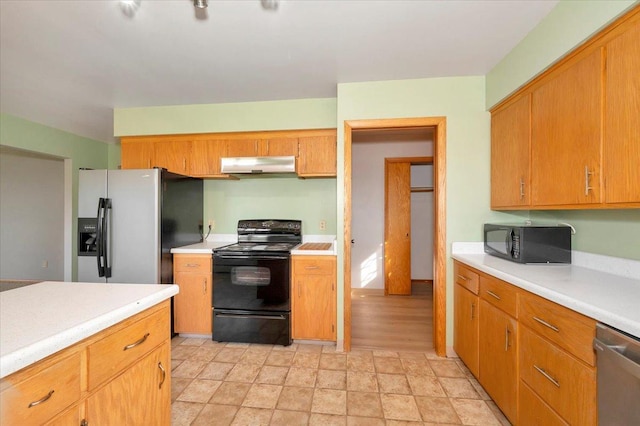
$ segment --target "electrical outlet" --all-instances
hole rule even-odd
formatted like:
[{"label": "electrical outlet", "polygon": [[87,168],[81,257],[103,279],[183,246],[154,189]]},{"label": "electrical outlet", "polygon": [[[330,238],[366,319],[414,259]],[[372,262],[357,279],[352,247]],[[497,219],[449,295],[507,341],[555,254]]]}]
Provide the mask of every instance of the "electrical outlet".
[{"label": "electrical outlet", "polygon": [[216,229],[215,228],[215,221],[213,219],[209,219],[208,224],[208,225],[211,229],[212,230]]},{"label": "electrical outlet", "polygon": [[319,224],[320,231],[321,230],[323,231],[326,230],[326,222],[325,220],[321,220]]},{"label": "electrical outlet", "polygon": [[42,268],[48,268],[48,262],[47,260],[43,260],[42,264]]}]

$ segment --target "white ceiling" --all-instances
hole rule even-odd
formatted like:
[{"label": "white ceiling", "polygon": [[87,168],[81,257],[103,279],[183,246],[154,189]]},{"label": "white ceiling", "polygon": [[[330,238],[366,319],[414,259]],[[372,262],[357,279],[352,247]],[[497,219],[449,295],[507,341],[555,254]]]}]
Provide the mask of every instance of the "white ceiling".
[{"label": "white ceiling", "polygon": [[485,75],[556,5],[557,0],[439,1],[363,0],[279,1],[275,10],[264,9],[260,0],[210,1],[204,15],[196,12],[192,0],[141,0],[136,12],[127,16],[118,0],[0,0],[0,107],[3,112],[104,142],[113,142],[113,108],[128,107],[336,97],[337,83],[450,76]]}]

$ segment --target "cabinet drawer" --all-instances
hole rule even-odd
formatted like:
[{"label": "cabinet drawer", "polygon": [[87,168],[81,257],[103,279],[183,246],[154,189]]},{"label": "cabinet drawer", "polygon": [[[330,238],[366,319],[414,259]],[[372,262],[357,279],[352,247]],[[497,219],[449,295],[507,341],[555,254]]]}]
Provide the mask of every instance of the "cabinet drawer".
[{"label": "cabinet drawer", "polygon": [[482,299],[495,306],[516,319],[517,294],[517,290],[514,286],[492,277],[481,276],[480,279],[480,295]]},{"label": "cabinet drawer", "polygon": [[519,403],[518,424],[536,426],[568,426],[568,424],[531,390],[532,389],[520,380],[519,395]]},{"label": "cabinet drawer", "polygon": [[526,325],[541,335],[552,341],[572,354],[591,365],[595,365],[595,354],[592,348],[592,343],[595,336],[595,328],[596,322],[592,319],[566,308],[532,294],[523,292],[519,298],[518,309],[519,321]]},{"label": "cabinet drawer", "polygon": [[520,328],[520,378],[551,407],[562,417],[571,424],[580,425],[591,425],[596,423],[596,379],[595,370],[582,363],[575,358],[556,346],[525,327]]},{"label": "cabinet drawer", "polygon": [[294,274],[307,275],[330,275],[334,273],[335,259],[331,256],[324,256],[316,257],[305,256],[293,258],[293,266]]},{"label": "cabinet drawer", "polygon": [[212,256],[207,254],[199,256],[189,255],[188,256],[182,255],[174,255],[174,271],[179,272],[186,272],[209,273],[212,271]]},{"label": "cabinet drawer", "polygon": [[170,337],[170,315],[169,304],[165,302],[164,307],[152,314],[88,346],[89,379],[88,384],[91,391],[103,382],[112,377],[158,345]]},{"label": "cabinet drawer", "polygon": [[479,284],[479,274],[471,269],[460,263],[456,261],[454,263],[454,278],[456,283],[459,284],[475,294],[478,294]]},{"label": "cabinet drawer", "polygon": [[[80,353],[76,353],[57,362],[25,380],[9,387],[1,393],[0,402],[2,409],[1,424],[12,425],[25,424],[41,424],[52,418],[80,398],[80,378],[81,358]],[[11,375],[6,379],[2,379],[11,382]]]}]

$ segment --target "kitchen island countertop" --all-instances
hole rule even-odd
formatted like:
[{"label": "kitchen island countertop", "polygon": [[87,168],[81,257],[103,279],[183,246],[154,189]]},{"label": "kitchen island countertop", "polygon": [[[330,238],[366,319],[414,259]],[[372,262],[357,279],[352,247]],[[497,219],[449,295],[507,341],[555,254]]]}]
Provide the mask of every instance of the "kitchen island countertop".
[{"label": "kitchen island countertop", "polygon": [[578,252],[573,252],[574,264],[520,264],[488,255],[483,252],[481,246],[477,245],[471,250],[465,250],[465,243],[454,243],[452,249],[453,258],[481,271],[535,294],[635,336],[640,336],[640,262]]},{"label": "kitchen island countertop", "polygon": [[56,282],[49,281],[7,291],[0,293],[0,379],[36,362],[153,306],[177,294],[179,290],[177,285],[57,282]]}]

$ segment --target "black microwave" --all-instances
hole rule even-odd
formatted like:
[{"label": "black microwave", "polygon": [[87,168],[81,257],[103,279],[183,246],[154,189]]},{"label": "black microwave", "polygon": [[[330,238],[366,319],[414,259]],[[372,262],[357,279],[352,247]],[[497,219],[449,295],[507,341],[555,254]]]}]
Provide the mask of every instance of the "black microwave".
[{"label": "black microwave", "polygon": [[521,225],[499,224],[484,224],[484,251],[491,255],[520,263],[571,263],[571,227],[562,225]]}]

